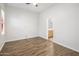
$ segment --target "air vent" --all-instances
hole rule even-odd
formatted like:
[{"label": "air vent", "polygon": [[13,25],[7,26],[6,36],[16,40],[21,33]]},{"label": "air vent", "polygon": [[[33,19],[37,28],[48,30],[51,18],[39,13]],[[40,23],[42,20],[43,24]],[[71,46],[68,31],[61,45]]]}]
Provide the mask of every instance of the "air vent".
[{"label": "air vent", "polygon": [[32,3],[24,3],[28,5]]},{"label": "air vent", "polygon": [[29,3],[25,3],[25,4],[30,5],[31,4],[35,6],[36,7],[38,7],[38,4]]}]

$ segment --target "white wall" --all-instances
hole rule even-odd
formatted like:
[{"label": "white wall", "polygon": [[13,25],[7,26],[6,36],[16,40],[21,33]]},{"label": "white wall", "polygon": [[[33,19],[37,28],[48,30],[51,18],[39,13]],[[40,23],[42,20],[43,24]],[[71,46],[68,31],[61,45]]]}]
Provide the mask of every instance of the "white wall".
[{"label": "white wall", "polygon": [[39,36],[44,38],[47,39],[48,39],[48,36],[47,33],[48,35],[47,31],[48,32],[47,28],[48,30],[47,25],[47,21],[46,16],[40,13],[39,20]]},{"label": "white wall", "polygon": [[79,46],[78,48],[79,42],[79,22],[78,24],[79,20],[79,4],[70,4],[64,3],[66,4],[53,4],[52,7],[47,9],[47,10],[40,14],[40,26],[39,24],[40,28],[39,32],[40,31],[39,33],[41,37],[42,36],[46,38],[47,38],[47,27],[48,29],[47,23],[48,25],[47,21],[50,17],[53,21],[53,27],[54,33],[54,37],[53,41],[64,46],[72,49],[76,51],[79,51]]},{"label": "white wall", "polygon": [[38,23],[37,24],[38,20],[38,14],[37,13],[33,13],[33,12],[22,9],[15,7],[10,6],[6,6],[6,37],[7,41],[12,41],[25,38],[34,37],[38,36],[38,30],[37,32],[38,28],[37,27],[39,26],[37,25]]}]

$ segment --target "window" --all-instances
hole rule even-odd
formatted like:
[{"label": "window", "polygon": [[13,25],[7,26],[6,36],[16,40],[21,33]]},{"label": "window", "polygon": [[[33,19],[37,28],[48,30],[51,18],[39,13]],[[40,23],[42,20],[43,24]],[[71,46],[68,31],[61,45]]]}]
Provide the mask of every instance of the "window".
[{"label": "window", "polygon": [[1,11],[0,22],[0,32],[3,36],[4,34],[4,10],[2,8],[1,10],[0,13]]}]

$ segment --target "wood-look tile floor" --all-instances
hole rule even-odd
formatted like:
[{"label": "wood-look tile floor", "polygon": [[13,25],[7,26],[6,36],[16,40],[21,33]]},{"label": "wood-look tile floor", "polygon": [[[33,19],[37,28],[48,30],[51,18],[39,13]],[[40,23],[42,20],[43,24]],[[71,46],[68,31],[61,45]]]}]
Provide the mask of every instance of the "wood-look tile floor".
[{"label": "wood-look tile floor", "polygon": [[48,40],[38,37],[34,38],[19,40],[10,42],[6,42],[1,52],[0,53],[1,56],[79,56],[79,53],[66,48],[57,44],[52,42],[53,41]]}]

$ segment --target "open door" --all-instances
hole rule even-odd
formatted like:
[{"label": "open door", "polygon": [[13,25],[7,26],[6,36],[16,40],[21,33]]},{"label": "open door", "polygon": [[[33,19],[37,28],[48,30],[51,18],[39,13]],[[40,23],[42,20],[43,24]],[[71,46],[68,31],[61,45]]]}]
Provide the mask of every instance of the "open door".
[{"label": "open door", "polygon": [[48,39],[52,39],[53,37],[53,23],[52,19],[48,19]]}]

